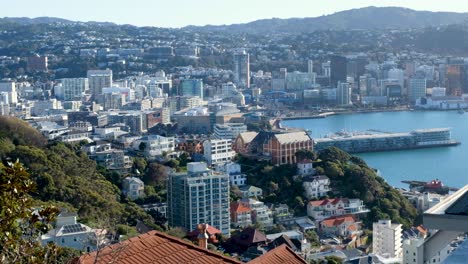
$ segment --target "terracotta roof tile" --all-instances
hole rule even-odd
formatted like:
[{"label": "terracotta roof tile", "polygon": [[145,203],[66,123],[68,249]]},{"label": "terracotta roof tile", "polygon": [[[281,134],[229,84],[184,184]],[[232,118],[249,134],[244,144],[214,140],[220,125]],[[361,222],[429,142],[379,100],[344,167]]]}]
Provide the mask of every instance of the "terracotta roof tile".
[{"label": "terracotta roof tile", "polygon": [[164,264],[168,264],[172,263],[177,264],[189,263],[198,264],[214,264],[229,263],[238,264],[242,262],[210,251],[194,245],[190,243],[157,231],[152,231],[136,237],[132,238],[121,243],[103,248],[99,253],[95,262],[97,252],[87,254],[75,259],[72,263],[79,264],[89,264],[94,263],[98,264],[111,263],[121,263],[138,264],[142,263],[149,264],[159,263]]},{"label": "terracotta roof tile", "polygon": [[248,262],[248,264],[306,264],[307,262],[299,256],[291,249],[285,245],[282,245],[278,247],[259,257],[252,260],[252,261]]}]

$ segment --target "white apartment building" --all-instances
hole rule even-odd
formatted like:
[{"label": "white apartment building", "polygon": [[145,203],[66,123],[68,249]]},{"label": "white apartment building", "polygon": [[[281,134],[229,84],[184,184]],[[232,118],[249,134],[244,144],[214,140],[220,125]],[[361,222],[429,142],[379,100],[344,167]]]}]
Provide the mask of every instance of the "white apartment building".
[{"label": "white apartment building", "polygon": [[247,180],[246,175],[241,173],[241,168],[240,164],[233,162],[227,162],[229,163],[220,164],[216,167],[216,171],[223,172],[229,175],[231,185],[242,186],[246,184]]},{"label": "white apartment building", "polygon": [[252,217],[253,223],[258,223],[266,227],[270,227],[273,226],[273,214],[271,210],[263,202],[253,199],[249,198],[247,199],[243,199],[242,198],[241,203],[252,210]]},{"label": "white apartment building", "polygon": [[304,160],[302,161],[298,161],[297,164],[297,170],[299,175],[304,176],[308,175],[312,175],[316,172],[315,171],[313,167],[313,162],[309,160]]},{"label": "white apartment building", "polygon": [[203,143],[204,151],[204,157],[209,165],[220,164],[226,163],[231,161],[235,155],[235,153],[232,149],[232,139],[211,139],[213,140],[208,140]]},{"label": "white apartment building", "polygon": [[329,188],[330,183],[330,179],[326,176],[320,175],[322,176],[310,176],[303,178],[303,184],[304,192],[305,196],[309,199],[314,199],[322,197],[327,195],[328,192],[331,191],[330,186]]},{"label": "white apartment building", "polygon": [[430,238],[415,237],[413,238],[405,239],[402,245],[403,259],[402,264],[438,264],[442,263],[447,258],[451,251],[450,248],[451,248],[450,244],[446,244],[440,251],[434,252],[433,257],[429,260],[424,261],[424,256],[425,242]]},{"label": "white apartment building", "polygon": [[60,98],[66,101],[71,101],[77,99],[81,100],[82,95],[83,96],[84,92],[88,90],[89,88],[88,78],[66,78],[61,80],[62,87],[61,88],[63,92],[63,98]]},{"label": "white apartment building", "polygon": [[14,104],[18,103],[18,95],[16,89],[16,83],[14,82],[0,82],[0,92],[4,92],[7,93],[8,97],[8,103],[10,104]]},{"label": "white apartment building", "polygon": [[228,123],[224,124],[216,124],[214,127],[214,134],[215,138],[220,139],[235,139],[240,133],[244,133],[247,132],[247,126],[241,123]]},{"label": "white apartment building", "polygon": [[187,164],[187,172],[183,173],[174,173],[169,175],[167,187],[168,208],[167,215],[170,226],[177,226],[185,228],[187,230],[193,230],[201,223],[206,223],[218,229],[225,235],[230,236],[229,178],[227,174],[212,171],[207,168],[207,164],[203,162],[193,162]]},{"label": "white apartment building", "polygon": [[138,140],[133,143],[133,148],[137,150],[140,149],[140,146],[143,146],[145,155],[149,157],[161,156],[165,153],[169,153],[174,152],[175,148],[175,137],[164,137],[157,135],[148,135],[150,136],[145,136]]},{"label": "white apartment building", "polygon": [[97,96],[102,94],[102,88],[107,87],[112,87],[112,70],[88,70],[87,75],[87,76],[89,83],[89,88],[92,95],[96,97]]},{"label": "white apartment building", "polygon": [[373,253],[382,257],[390,259],[400,259],[400,263],[403,255],[402,252],[402,224],[392,224],[391,220],[380,220],[376,223],[373,223]]}]

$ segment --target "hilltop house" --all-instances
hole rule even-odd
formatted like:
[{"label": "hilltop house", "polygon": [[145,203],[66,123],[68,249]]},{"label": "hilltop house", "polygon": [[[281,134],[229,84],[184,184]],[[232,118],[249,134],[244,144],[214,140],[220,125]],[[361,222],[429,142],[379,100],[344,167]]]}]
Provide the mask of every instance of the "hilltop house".
[{"label": "hilltop house", "polygon": [[338,198],[334,199],[327,199],[315,201],[310,201],[307,206],[307,212],[308,216],[313,217],[316,221],[320,221],[330,217],[346,215],[347,214],[358,214],[370,212],[364,205],[362,200],[358,199]]}]

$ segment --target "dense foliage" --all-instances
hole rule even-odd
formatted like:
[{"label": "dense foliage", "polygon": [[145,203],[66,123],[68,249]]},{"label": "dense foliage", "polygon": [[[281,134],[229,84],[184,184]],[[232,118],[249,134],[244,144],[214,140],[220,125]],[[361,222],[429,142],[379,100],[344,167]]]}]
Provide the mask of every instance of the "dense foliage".
[{"label": "dense foliage", "polygon": [[345,152],[337,148],[332,147],[319,153],[319,157],[320,161],[317,166],[320,171],[322,168],[326,175],[330,177],[333,189],[338,190],[341,197],[358,198],[363,200],[365,205],[371,210],[366,219],[368,226],[373,222],[379,219],[390,219],[402,224],[406,227],[414,226],[417,215],[417,211],[412,204],[395,189],[383,180],[384,179],[377,175],[374,169],[370,168],[363,160],[358,157],[351,156]]},{"label": "dense foliage", "polygon": [[[56,204],[78,213],[81,222],[97,227],[110,228],[109,224],[114,225],[120,223],[124,224],[135,225],[137,220],[141,220],[148,224],[152,222],[150,216],[135,204],[122,199],[119,188],[103,175],[94,162],[77,146],[61,143],[52,143],[46,146],[44,138],[25,122],[14,118],[0,117],[0,140],[8,146],[0,151],[0,158],[5,159],[18,160],[25,165],[30,172],[31,178],[37,187],[35,191],[31,193],[37,204],[44,204],[40,201]],[[105,171],[105,175],[114,175]],[[106,226],[102,226],[104,222]]]}]

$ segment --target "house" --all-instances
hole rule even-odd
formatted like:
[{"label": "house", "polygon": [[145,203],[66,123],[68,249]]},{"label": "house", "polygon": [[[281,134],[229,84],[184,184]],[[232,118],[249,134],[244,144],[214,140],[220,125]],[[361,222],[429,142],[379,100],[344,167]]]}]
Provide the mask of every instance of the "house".
[{"label": "house", "polygon": [[109,149],[111,150],[99,151],[90,157],[95,160],[98,164],[104,166],[110,170],[114,170],[122,172],[125,172],[131,169],[133,163],[129,156],[125,155],[124,151],[119,149]]},{"label": "house", "polygon": [[233,162],[226,162],[228,163],[220,164],[214,168],[217,171],[223,172],[228,174],[230,179],[230,184],[233,185],[239,186],[243,186],[247,183],[247,179],[246,175],[241,173],[241,168],[240,164]]},{"label": "house", "polygon": [[248,226],[252,225],[252,212],[250,208],[246,206],[239,202],[232,202],[230,206],[231,219],[231,223],[234,227],[239,228],[239,227],[244,228]]},{"label": "house", "polygon": [[277,205],[272,205],[271,208],[273,215],[275,223],[277,223],[284,219],[287,219],[291,217],[293,215],[289,212],[289,208],[287,204],[279,204]]},{"label": "house", "polygon": [[323,233],[336,235],[337,236],[346,237],[354,235],[358,235],[362,234],[361,227],[361,223],[356,220],[355,216],[351,215],[346,215],[344,216],[337,216],[326,219],[320,222],[320,231]]},{"label": "house", "polygon": [[256,199],[247,198],[249,199],[242,199],[241,202],[244,206],[249,207],[252,211],[252,221],[253,223],[257,223],[262,225],[265,227],[269,227],[273,226],[273,219],[272,212],[263,202],[255,200]]},{"label": "house", "polygon": [[201,236],[199,244],[203,246],[197,246],[187,241],[173,237],[158,231],[152,231],[124,241],[118,244],[111,245],[103,248],[98,252],[93,252],[76,258],[70,263],[77,264],[94,264],[121,263],[130,263],[134,264],[147,263],[177,263],[181,264],[188,263],[198,264],[213,263],[217,263],[222,264],[226,263],[233,264],[242,264],[238,260],[213,252],[206,249],[207,241]]},{"label": "house", "polygon": [[261,197],[263,194],[263,192],[261,188],[250,185],[246,185],[248,186],[242,186],[239,188],[242,194],[242,198]]},{"label": "house", "polygon": [[320,176],[307,176],[303,178],[303,187],[305,196],[309,199],[315,199],[320,198],[326,196],[329,191],[331,190],[329,186],[330,184],[330,179],[326,176],[322,175]]},{"label": "house", "polygon": [[[217,237],[222,235],[222,232],[218,229],[210,225],[206,224],[205,225],[205,231],[208,236],[208,242],[212,243],[213,244],[218,244],[219,242]],[[199,229],[197,228],[187,234],[187,238],[195,242],[200,235],[201,234]]]},{"label": "house", "polygon": [[[78,257],[71,261],[72,264],[96,264],[119,263],[130,263],[135,264],[150,263],[205,264],[215,263],[218,264],[242,264],[243,262],[209,250],[207,250],[207,237],[202,235],[198,238],[200,247],[189,242],[171,236],[158,231],[151,231],[149,232],[122,242],[102,248],[99,252],[94,252]],[[285,243],[275,248],[261,256],[250,261],[246,264],[307,264],[307,262],[298,255],[289,247]],[[257,232],[253,232],[253,236],[243,233],[251,243],[253,245],[264,244],[263,236]]]},{"label": "house", "polygon": [[225,248],[231,252],[243,252],[251,247],[263,246],[267,246],[267,239],[264,233],[252,227],[247,227],[239,233],[234,235],[226,241],[226,246]]},{"label": "house", "polygon": [[97,246],[104,242],[95,230],[83,224],[77,222],[77,214],[66,211],[62,211],[56,218],[55,228],[51,230],[46,234],[42,235],[40,239],[42,244],[53,243],[61,247],[72,248],[81,251],[91,252],[97,249]]},{"label": "house", "polygon": [[258,158],[260,156],[266,157],[271,160],[272,163],[276,165],[287,164],[293,164],[297,162],[296,157],[296,152],[303,149],[313,151],[313,141],[305,131],[283,132],[261,131],[252,139],[249,138],[254,134],[243,135],[246,133],[239,134],[234,144],[234,149],[240,154],[245,156]]},{"label": "house", "polygon": [[315,201],[310,201],[307,206],[307,212],[308,216],[313,217],[316,221],[320,221],[330,217],[343,215],[350,214],[358,214],[370,212],[364,205],[362,200],[358,199],[338,198],[333,199],[327,199]]},{"label": "house", "polygon": [[299,175],[302,176],[312,175],[315,174],[315,170],[313,167],[313,163],[311,160],[305,159],[306,160],[298,161],[297,164],[297,170]]},{"label": "house", "polygon": [[144,196],[144,183],[139,178],[133,177],[127,177],[122,181],[123,190],[122,190],[124,195],[133,200],[137,199],[143,196]]}]

